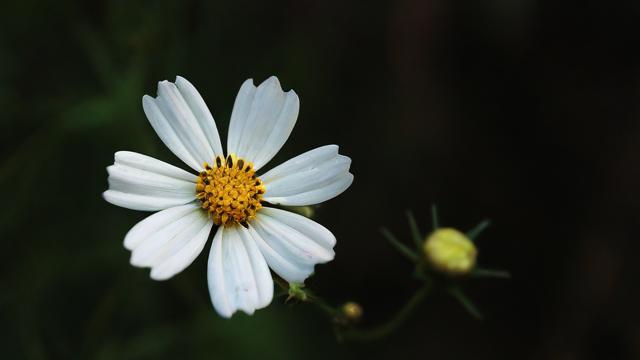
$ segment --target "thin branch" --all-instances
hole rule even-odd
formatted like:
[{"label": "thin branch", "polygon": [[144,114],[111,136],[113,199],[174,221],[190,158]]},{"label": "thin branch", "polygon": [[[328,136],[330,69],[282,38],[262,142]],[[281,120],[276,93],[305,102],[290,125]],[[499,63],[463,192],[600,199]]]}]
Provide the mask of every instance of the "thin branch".
[{"label": "thin branch", "polygon": [[339,334],[341,340],[352,341],[371,341],[380,339],[396,331],[423,301],[430,291],[430,287],[425,285],[419,289],[395,315],[388,321],[384,324],[367,329],[351,329],[343,331]]},{"label": "thin branch", "polygon": [[[337,311],[334,307],[330,305],[320,297],[315,295],[311,290],[305,289],[307,290],[303,290],[306,295],[306,302],[313,304],[328,314],[329,316],[334,317]],[[282,289],[285,294],[289,294],[290,284],[276,274],[273,274],[273,278],[275,283]]]}]

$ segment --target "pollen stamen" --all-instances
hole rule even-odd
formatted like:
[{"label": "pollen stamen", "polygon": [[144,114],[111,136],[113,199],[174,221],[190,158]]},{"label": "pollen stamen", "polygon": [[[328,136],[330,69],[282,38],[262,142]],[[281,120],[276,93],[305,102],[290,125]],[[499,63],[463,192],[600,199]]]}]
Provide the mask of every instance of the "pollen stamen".
[{"label": "pollen stamen", "polygon": [[238,223],[246,227],[247,221],[255,217],[258,210],[262,207],[261,202],[262,197],[265,192],[265,188],[262,182],[256,175],[252,163],[238,157],[234,154],[229,154],[226,159],[221,156],[216,157],[213,167],[206,163],[204,165],[205,170],[200,173],[196,185],[196,196],[202,203],[202,208],[207,210],[216,225],[227,225]]}]

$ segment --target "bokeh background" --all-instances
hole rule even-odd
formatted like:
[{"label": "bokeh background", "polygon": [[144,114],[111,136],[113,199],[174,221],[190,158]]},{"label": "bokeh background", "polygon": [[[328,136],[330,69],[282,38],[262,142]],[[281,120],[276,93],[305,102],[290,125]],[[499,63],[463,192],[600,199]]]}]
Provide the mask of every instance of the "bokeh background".
[{"label": "bokeh background", "polygon": [[[309,359],[384,358],[479,359],[640,359],[640,320],[638,282],[640,179],[640,55],[639,49],[640,5],[636,2],[499,0],[481,1],[242,1],[2,1],[0,4],[0,216],[0,357],[4,359]],[[335,143],[353,159],[354,184],[346,193],[316,209],[316,220],[333,230],[338,239],[336,260],[319,267],[307,284],[334,304],[356,299],[365,309],[364,325],[381,323],[418,288],[410,266],[378,233],[384,224],[409,243],[405,210],[413,209],[426,233],[430,203],[438,203],[444,224],[467,229],[488,216],[494,224],[478,241],[480,265],[511,270],[512,281],[481,280],[468,283],[465,289],[488,317],[477,322],[444,293],[434,293],[396,334],[374,343],[336,343],[329,321],[314,306],[286,306],[281,298],[251,317],[240,315],[224,321],[212,309],[206,287],[206,252],[185,271],[167,282],[150,281],[147,270],[132,267],[122,241],[127,230],[147,214],[110,206],[101,197],[114,152],[125,149],[144,153],[182,166],[154,134],[141,109],[142,94],[155,94],[156,81],[183,75],[201,91],[224,135],[237,90],[246,77],[261,81],[273,74],[301,96],[301,113],[289,141],[269,166],[322,144]]]}]

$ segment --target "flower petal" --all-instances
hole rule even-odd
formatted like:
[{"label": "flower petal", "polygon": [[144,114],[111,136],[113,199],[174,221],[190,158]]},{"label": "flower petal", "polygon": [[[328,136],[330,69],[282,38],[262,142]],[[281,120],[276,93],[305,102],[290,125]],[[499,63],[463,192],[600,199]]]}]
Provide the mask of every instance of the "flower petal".
[{"label": "flower petal", "polygon": [[204,247],[213,223],[195,202],[187,205],[178,206],[161,211],[148,217],[137,224],[127,233],[124,244],[126,248],[132,251],[131,264],[135,266],[152,268],[151,277],[156,280],[164,280],[170,278],[190,265]]},{"label": "flower petal", "polygon": [[203,100],[195,88],[185,78],[177,77],[176,84],[164,81],[158,83],[158,95],[155,99],[147,95],[143,96],[143,108],[151,124],[167,147],[178,157],[195,170],[202,171],[204,162],[211,162],[218,155],[222,155],[222,149],[219,136],[213,118]]},{"label": "flower petal", "polygon": [[337,156],[339,148],[337,145],[327,145],[310,150],[297,156],[273,168],[259,177],[265,182],[272,182],[280,178],[285,177],[293,173],[305,171],[313,167],[317,164],[320,164]]},{"label": "flower petal", "polygon": [[170,123],[163,114],[157,104],[155,99],[150,96],[146,95],[143,98],[143,109],[151,125],[165,145],[180,159],[191,168],[197,171],[201,171],[201,165],[187,149],[183,144],[175,129],[173,129]]},{"label": "flower petal", "polygon": [[[206,104],[201,96],[194,86],[187,80],[178,75],[175,83],[180,93],[184,98],[200,126],[211,147],[216,155],[223,155],[224,153],[222,148],[221,141],[214,119]],[[208,159],[208,161],[212,161],[214,159]]]},{"label": "flower petal", "polygon": [[243,129],[247,121],[255,95],[257,89],[256,88],[253,83],[253,79],[247,79],[242,85],[236,97],[233,108],[230,121],[227,142],[227,153],[237,153]]},{"label": "flower petal", "polygon": [[124,245],[127,250],[132,250],[139,246],[143,241],[170,224],[178,220],[200,208],[196,202],[195,202],[184,205],[172,207],[154,214],[137,223],[125,236]]},{"label": "flower petal", "polygon": [[262,199],[265,201],[274,204],[293,206],[302,206],[316,204],[326,201],[342,193],[350,186],[353,181],[354,177],[351,173],[347,173],[339,177],[338,177],[332,182],[320,188],[306,192],[288,196],[276,197],[266,197]]},{"label": "flower petal", "polygon": [[138,153],[121,151],[116,153],[114,165],[108,167],[109,179],[109,190],[103,193],[105,200],[116,205],[135,210],[160,210],[190,202],[195,199],[195,184],[196,176],[164,162]]},{"label": "flower petal", "polygon": [[196,182],[197,176],[192,174],[177,167],[156,159],[152,157],[129,151],[119,151],[115,153],[115,163],[129,166],[167,176],[191,182]]},{"label": "flower petal", "polygon": [[265,260],[258,248],[250,233],[243,227],[237,225],[229,227],[219,227],[212,244],[208,262],[208,283],[211,299],[215,309],[223,317],[231,317],[237,310],[241,310],[248,314],[252,314],[257,309],[265,307],[271,302],[273,295],[273,283],[269,269]]},{"label": "flower petal", "polygon": [[103,198],[108,202],[115,205],[129,209],[144,211],[156,211],[165,209],[183,204],[187,202],[179,199],[165,198],[160,197],[125,193],[120,191],[108,190],[103,193]]},{"label": "flower petal", "polygon": [[262,167],[278,152],[289,136],[296,122],[299,110],[299,100],[297,94],[292,90],[288,92],[283,91],[277,78],[273,75],[256,88],[251,78],[244,82],[239,92],[234,105],[229,130],[227,152],[236,154],[252,162],[256,170]]},{"label": "flower petal", "polygon": [[338,195],[348,188],[353,180],[353,175],[349,173],[351,159],[338,153],[338,147],[334,145],[328,145],[304,153],[280,165],[261,176],[266,188],[264,200],[273,204],[296,206],[316,204],[330,199]]},{"label": "flower petal", "polygon": [[335,238],[332,233],[321,225],[305,217],[287,211],[266,207],[261,209],[256,218],[251,222],[249,230],[269,265],[279,276],[290,282],[302,283],[312,272],[315,264],[331,261],[334,257]]},{"label": "flower petal", "polygon": [[259,231],[264,235],[260,235],[257,230],[258,228],[250,224],[248,229],[259,248],[270,268],[281,277],[289,282],[302,283],[314,270],[313,264],[297,261],[296,257],[284,255],[280,254],[288,254],[287,251],[277,239],[273,239],[271,235],[262,230]]}]

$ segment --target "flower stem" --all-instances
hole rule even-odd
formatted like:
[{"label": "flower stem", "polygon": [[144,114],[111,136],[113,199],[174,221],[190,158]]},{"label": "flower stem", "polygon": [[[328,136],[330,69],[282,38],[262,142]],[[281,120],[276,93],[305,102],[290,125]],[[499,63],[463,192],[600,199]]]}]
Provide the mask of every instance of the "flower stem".
[{"label": "flower stem", "polygon": [[414,294],[398,312],[389,320],[385,323],[377,326],[366,329],[358,329],[356,328],[344,330],[338,333],[339,340],[348,341],[373,341],[387,336],[397,330],[402,324],[424,300],[430,291],[431,287],[427,284],[423,286],[414,293]]},{"label": "flower stem", "polygon": [[285,280],[278,276],[274,274],[273,279],[274,281],[282,290],[287,291],[289,290],[289,286],[287,282]]},{"label": "flower stem", "polygon": [[[337,310],[332,306],[328,304],[325,300],[314,294],[311,290],[305,289],[303,291],[306,297],[305,299],[296,298],[299,300],[310,303],[316,306],[322,310],[328,315],[333,318],[337,314]],[[288,282],[276,275],[274,275],[273,278],[275,283],[286,293],[292,294],[288,291],[290,290],[291,286]],[[287,300],[291,299],[291,295],[290,296]]]},{"label": "flower stem", "polygon": [[[426,281],[412,296],[404,305],[401,309],[396,312],[394,316],[385,323],[380,325],[365,329],[359,328],[344,327],[344,324],[340,324],[338,318],[339,310],[311,292],[310,290],[304,290],[307,297],[303,301],[315,305],[329,316],[335,324],[334,328],[338,341],[357,341],[364,342],[377,340],[387,336],[396,331],[424,300],[432,288],[431,281]],[[275,283],[288,293],[291,287],[286,281],[278,276],[273,276]]]}]

